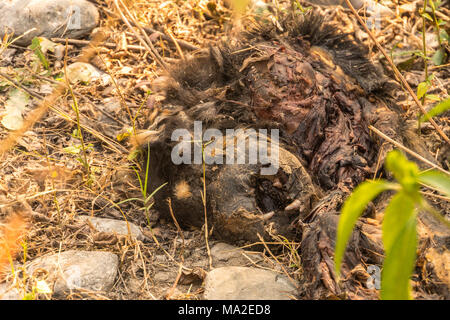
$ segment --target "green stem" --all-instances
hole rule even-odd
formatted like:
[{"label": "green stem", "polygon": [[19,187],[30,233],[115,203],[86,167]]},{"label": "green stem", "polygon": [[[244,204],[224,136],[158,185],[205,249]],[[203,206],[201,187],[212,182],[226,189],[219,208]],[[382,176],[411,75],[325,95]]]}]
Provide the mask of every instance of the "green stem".
[{"label": "green stem", "polygon": [[[436,15],[436,10],[434,2],[433,5],[431,7],[433,17],[433,21],[435,25],[437,36],[438,42],[441,49],[442,49],[442,41],[440,35],[440,28]],[[429,0],[432,1],[434,0]]]}]

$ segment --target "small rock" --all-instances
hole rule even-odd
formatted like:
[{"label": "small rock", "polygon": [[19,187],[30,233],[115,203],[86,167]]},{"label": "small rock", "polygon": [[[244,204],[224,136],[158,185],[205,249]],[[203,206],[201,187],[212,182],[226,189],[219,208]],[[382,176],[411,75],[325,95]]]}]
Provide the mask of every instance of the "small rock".
[{"label": "small rock", "polygon": [[88,34],[97,26],[99,19],[99,14],[97,8],[91,3],[85,0],[11,0],[0,2],[0,35],[2,38],[5,34],[5,29],[8,34],[14,33],[15,38],[34,28],[36,29],[28,33],[16,41],[17,44],[24,45],[28,45],[34,37],[42,36],[47,38],[58,37],[79,38]]},{"label": "small rock", "polygon": [[216,244],[211,248],[211,254],[214,267],[231,266],[245,266],[249,262],[243,255],[244,250],[234,246],[224,243],[220,242]]},{"label": "small rock", "polygon": [[158,272],[153,276],[153,280],[159,282],[165,282],[169,281],[170,277],[170,274],[165,272]]},{"label": "small rock", "polygon": [[205,290],[204,297],[208,300],[289,300],[291,296],[296,296],[297,290],[287,277],[271,271],[261,269],[242,267],[222,267],[210,271],[206,277],[205,282]]},{"label": "small rock", "polygon": [[[96,229],[100,232],[115,233],[119,235],[123,235],[125,236],[129,235],[128,229],[126,221],[121,221],[113,219],[86,216],[82,216],[78,218],[83,221],[89,220]],[[145,238],[138,226],[130,222],[127,223],[130,227],[131,235],[138,240],[144,240]]]},{"label": "small rock", "polygon": [[[358,10],[364,6],[370,11],[375,12],[375,14],[379,14],[382,16],[388,15],[392,15],[394,13],[388,8],[378,3],[373,0],[350,0],[353,7]],[[310,0],[311,3],[319,5],[330,6],[340,5],[346,8],[348,7],[345,0]]]},{"label": "small rock", "polygon": [[[221,242],[220,242],[211,247],[211,253],[213,264],[215,268],[226,266],[246,266],[253,263],[257,263],[259,266],[262,261],[262,265],[266,265],[264,262],[265,260],[262,253],[258,252],[246,251],[238,247],[234,246]],[[248,257],[247,259],[246,254]]]},{"label": "small rock", "polygon": [[22,300],[22,298],[19,292],[16,287],[11,287],[11,285],[7,283],[4,283],[0,284],[0,300]]},{"label": "small rock", "polygon": [[71,290],[82,289],[97,291],[107,291],[113,286],[116,275],[118,271],[118,256],[110,252],[94,251],[82,251],[70,250],[62,253],[48,256],[40,257],[30,262],[26,267],[28,275],[32,275],[37,271],[45,270],[49,273],[46,281],[53,290],[54,295],[59,296]]},{"label": "small rock", "polygon": [[105,86],[111,82],[111,77],[107,74],[88,63],[82,62],[75,62],[67,67],[67,76],[70,82],[73,83],[80,82],[88,84],[92,82],[100,81],[101,85]]}]

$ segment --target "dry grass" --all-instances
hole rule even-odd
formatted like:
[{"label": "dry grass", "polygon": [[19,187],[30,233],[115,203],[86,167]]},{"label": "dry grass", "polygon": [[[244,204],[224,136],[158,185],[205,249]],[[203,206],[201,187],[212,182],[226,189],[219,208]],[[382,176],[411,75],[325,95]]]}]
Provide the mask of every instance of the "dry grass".
[{"label": "dry grass", "polygon": [[21,243],[24,239],[24,237],[28,228],[28,224],[24,216],[18,214],[14,214],[10,216],[4,224],[0,226],[0,278],[6,274],[4,273],[10,272],[13,267],[13,261],[22,248]]},{"label": "dry grass", "polygon": [[[25,219],[9,210],[21,199],[26,199],[32,210],[32,226],[27,240],[29,260],[50,253],[57,253],[59,249],[106,250],[116,253],[120,257],[121,271],[111,293],[80,292],[67,297],[67,299],[93,298],[98,299],[153,299],[182,297],[197,300],[202,292],[200,286],[181,285],[179,281],[183,271],[192,271],[190,263],[205,257],[208,265],[204,236],[200,230],[180,230],[169,221],[158,225],[151,231],[139,202],[130,201],[119,206],[127,219],[142,227],[149,240],[144,242],[135,242],[125,237],[108,236],[93,233],[76,219],[81,215],[92,215],[123,220],[122,212],[110,204],[141,196],[138,182],[127,158],[131,146],[127,140],[118,141],[117,136],[135,126],[142,129],[160,104],[159,98],[149,91],[151,82],[161,74],[161,69],[133,33],[120,19],[112,0],[97,1],[102,15],[101,28],[106,38],[107,46],[98,45],[87,53],[81,52],[85,42],[71,41],[68,48],[68,65],[80,59],[88,60],[113,78],[113,83],[105,86],[99,83],[73,85],[73,90],[79,105],[81,126],[86,144],[93,146],[86,155],[94,180],[90,187],[83,182],[83,168],[76,156],[63,150],[80,143],[72,134],[76,126],[76,115],[71,106],[74,101],[63,85],[55,86],[51,95],[45,89],[53,85],[62,67],[53,55],[48,56],[53,72],[44,76],[30,66],[29,49],[13,46],[9,47],[17,50],[11,63],[0,62],[0,71],[37,96],[45,96],[44,101],[35,98],[26,116],[26,124],[22,130],[12,133],[0,126],[0,197],[0,221],[3,221],[0,244],[0,266],[10,266],[9,256],[23,258],[20,243],[26,229]],[[209,0],[166,1],[160,0],[124,1],[141,26],[162,32],[149,35],[163,62],[169,66],[195,53],[195,48],[200,48],[226,37],[233,24],[232,12],[222,1],[218,1],[214,11],[208,9]],[[417,11],[407,12],[404,5],[412,2],[400,0],[387,5],[396,13],[396,17],[382,22],[380,30],[373,30],[376,40],[390,53],[395,54],[403,50],[421,50],[421,39],[417,35],[423,22]],[[365,33],[358,28],[354,16],[341,13],[343,9],[327,8],[323,11],[346,31],[355,32],[371,49],[373,61],[381,61],[388,73],[394,75],[390,67]],[[299,258],[295,253],[298,243],[275,239],[275,244],[281,245],[282,249],[273,268],[288,274],[291,279],[300,279]],[[433,93],[443,98],[448,96],[450,85],[448,68],[429,68],[435,75]],[[411,70],[402,71],[412,87],[423,80],[423,67],[417,61]],[[399,102],[407,111],[405,118],[414,119],[418,111],[413,99],[399,93]],[[428,148],[439,158],[439,137],[434,130],[427,130]],[[7,89],[13,85],[0,76],[0,106],[6,99]],[[187,185],[180,184],[175,196],[186,197],[191,193]],[[450,119],[443,117],[437,120],[448,136]],[[450,10],[441,10],[442,19],[450,17]],[[156,276],[161,273],[168,274],[168,280],[161,280]],[[285,1],[272,1],[280,7]],[[431,101],[427,101],[425,109],[431,108]],[[178,242],[181,231],[182,245]],[[276,256],[272,251],[267,255]]]}]

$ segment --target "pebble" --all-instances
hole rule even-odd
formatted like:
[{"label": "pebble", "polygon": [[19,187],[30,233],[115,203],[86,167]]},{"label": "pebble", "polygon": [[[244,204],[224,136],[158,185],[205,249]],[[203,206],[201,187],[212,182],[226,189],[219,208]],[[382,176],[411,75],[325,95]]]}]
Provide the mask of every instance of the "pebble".
[{"label": "pebble", "polygon": [[255,268],[230,266],[232,267],[223,267],[214,269],[207,274],[205,281],[205,287],[204,298],[208,300],[288,300],[295,296],[297,292],[296,288],[286,276],[276,273],[272,271]]},{"label": "pebble", "polygon": [[[89,220],[96,229],[100,232],[114,233],[118,235],[122,235],[125,236],[129,235],[128,229],[126,221],[117,220],[108,218],[93,217],[87,216],[80,216],[79,219],[83,221]],[[130,222],[127,223],[130,227],[131,235],[138,240],[144,240],[145,238],[143,234],[138,226]]]},{"label": "pebble", "polygon": [[[34,37],[43,37],[50,38],[55,37],[80,38],[90,33],[97,25],[99,21],[99,13],[95,5],[85,0],[11,0],[7,1],[0,1],[0,35],[3,39],[6,29],[8,34],[14,33],[13,39],[27,32],[29,32],[14,43],[21,45],[29,45],[31,41]],[[36,29],[30,32],[34,28]]]},{"label": "pebble", "polygon": [[46,281],[55,296],[62,296],[72,290],[81,289],[106,292],[112,288],[118,271],[118,264],[119,260],[117,255],[109,252],[99,251],[84,251],[71,250],[60,253],[37,258],[26,265],[27,274],[36,276],[35,272],[45,270],[48,274]]}]

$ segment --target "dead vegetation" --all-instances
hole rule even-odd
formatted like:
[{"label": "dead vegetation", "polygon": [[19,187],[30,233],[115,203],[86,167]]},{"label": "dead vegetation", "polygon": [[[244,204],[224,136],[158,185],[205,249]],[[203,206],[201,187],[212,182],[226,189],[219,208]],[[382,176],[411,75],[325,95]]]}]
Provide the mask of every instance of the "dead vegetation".
[{"label": "dead vegetation", "polygon": [[[340,29],[368,46],[370,62],[356,55],[361,67],[355,72],[345,67],[347,47],[337,51],[337,64],[342,70],[333,81],[362,87],[347,88],[345,94],[337,94],[337,84],[328,92],[337,104],[309,115],[310,107],[321,105],[319,100],[304,100],[304,108],[279,122],[279,114],[289,111],[289,94],[278,96],[277,84],[271,88],[278,104],[272,113],[233,114],[249,105],[249,92],[228,81],[240,73],[257,88],[259,83],[275,83],[252,76],[249,66],[262,66],[273,58],[284,70],[300,68],[306,71],[305,62],[321,69],[325,79],[331,76],[326,53],[317,47],[309,57],[306,48],[285,44],[282,52],[273,49],[280,45],[276,37],[259,38],[215,50],[219,41],[227,38],[233,24],[232,13],[225,3],[192,0],[186,1],[143,1],[123,1],[145,30],[156,51],[149,49],[123,21],[113,1],[96,1],[102,16],[100,27],[104,41],[88,53],[81,52],[89,41],[68,41],[67,58],[48,54],[50,72],[29,63],[30,49],[11,45],[1,59],[0,98],[1,104],[7,100],[7,91],[14,87],[28,92],[33,98],[25,113],[29,122],[13,134],[1,126],[0,213],[3,222],[23,200],[29,204],[32,227],[26,238],[26,253],[19,249],[15,260],[20,263],[50,253],[72,249],[112,251],[120,257],[120,273],[111,293],[82,292],[69,295],[66,299],[197,299],[201,297],[202,268],[208,270],[208,250],[203,233],[202,169],[180,172],[173,190],[164,187],[156,196],[156,202],[147,218],[139,201],[120,201],[143,196],[132,165],[144,174],[145,168],[139,160],[134,162],[128,137],[137,129],[145,128],[171,115],[161,108],[163,98],[172,103],[193,106],[210,101],[215,102],[220,114],[239,119],[242,126],[253,123],[255,116],[275,128],[283,128],[286,133],[284,144],[296,146],[286,151],[299,153],[306,162],[299,165],[297,175],[305,176],[303,165],[314,178],[300,189],[309,191],[300,198],[311,205],[298,222],[292,215],[279,216],[281,225],[298,223],[295,230],[265,230],[262,225],[252,230],[251,247],[265,251],[270,268],[308,285],[302,297],[315,298],[346,297],[334,286],[332,278],[308,279],[331,267],[332,238],[329,221],[337,218],[321,214],[339,208],[346,193],[364,179],[380,175],[382,158],[393,147],[368,129],[369,122],[393,139],[447,170],[450,149],[431,125],[423,125],[420,139],[415,139],[418,108],[413,99],[392,81],[381,81],[381,69],[394,80],[395,73],[347,9],[322,8],[322,15]],[[422,40],[418,35],[422,21],[417,11],[422,1],[399,1],[388,5],[396,14],[396,18],[381,21],[381,29],[373,31],[377,40],[392,56],[410,85],[415,89],[424,78],[423,60],[409,52],[421,50]],[[376,293],[365,289],[363,285],[368,276],[363,264],[380,263],[380,246],[371,237],[377,233],[383,202],[382,198],[354,236],[345,288],[352,298],[377,298]],[[49,87],[56,85],[65,59],[68,66],[82,56],[111,77],[112,81],[106,85],[99,82],[73,85],[73,95],[61,88],[48,95]],[[132,221],[142,227],[147,238],[144,242],[93,231],[75,219],[81,215],[92,215]],[[448,288],[435,277],[446,266],[431,266],[424,254],[419,260],[415,281],[416,297],[421,298],[448,298]],[[224,172],[220,181],[229,181],[231,185],[214,185],[213,178],[217,173],[208,168],[205,176],[210,184],[207,195],[221,194],[224,201],[206,209],[210,212],[232,212],[232,202],[242,202],[247,195],[227,201],[236,196],[232,178],[237,172]],[[257,204],[265,214],[283,209],[295,200],[262,179],[256,182],[261,188]],[[448,65],[430,67],[434,77],[430,94],[446,99],[450,85]],[[194,55],[197,59],[174,78],[185,87],[170,87],[164,78],[159,84],[165,91],[154,90],[157,78],[182,61],[190,60]],[[171,179],[173,172],[161,177],[162,167],[151,166],[149,192]],[[318,90],[316,84],[308,83],[308,75],[299,73],[302,82],[285,81],[292,91],[303,92]],[[72,106],[76,99],[80,112],[79,122],[86,146],[86,160],[90,173],[80,160],[80,143],[75,112]],[[429,244],[437,238],[428,236],[422,245],[433,248],[427,254],[440,261],[439,246]],[[446,135],[450,134],[449,117],[445,114],[435,120]],[[261,104],[272,99],[266,92],[252,89],[251,95]],[[237,219],[221,237],[230,240],[236,227],[242,228],[242,220]],[[282,3],[273,2],[269,17],[281,18]],[[430,194],[438,208],[448,214],[448,204]],[[309,265],[303,266],[297,249],[313,258]],[[308,38],[315,30],[303,30],[304,44],[322,40]],[[167,148],[162,148],[151,163],[160,163]],[[345,120],[337,121],[343,104],[348,111]],[[450,12],[444,8],[438,13],[449,20]],[[327,112],[337,115],[331,122],[323,115]],[[171,215],[165,198],[172,197]],[[356,79],[356,85],[345,77],[349,73]],[[372,67],[371,61],[380,61],[383,66]],[[177,223],[195,227],[181,230]],[[280,33],[276,26],[270,26],[271,33]],[[348,129],[361,140],[354,142]],[[433,101],[427,100],[424,105],[429,110]],[[299,118],[310,117],[298,127]],[[310,223],[310,228],[302,230],[300,225]],[[19,235],[4,238],[15,242]],[[322,190],[313,192],[312,182]],[[192,212],[192,216],[182,218],[184,212]],[[208,235],[213,242],[220,237]],[[52,39],[64,45],[66,40]],[[322,145],[316,154],[318,139]],[[284,184],[289,175],[280,177]],[[211,69],[203,73],[206,63]],[[212,83],[216,84],[215,90],[209,90]],[[219,94],[225,88],[230,94]],[[388,106],[399,106],[393,112]],[[308,97],[295,97],[297,102]],[[280,23],[287,30],[293,27]],[[235,168],[240,175],[244,168]],[[355,95],[360,97],[355,105]],[[226,117],[221,126],[226,127]]]}]

